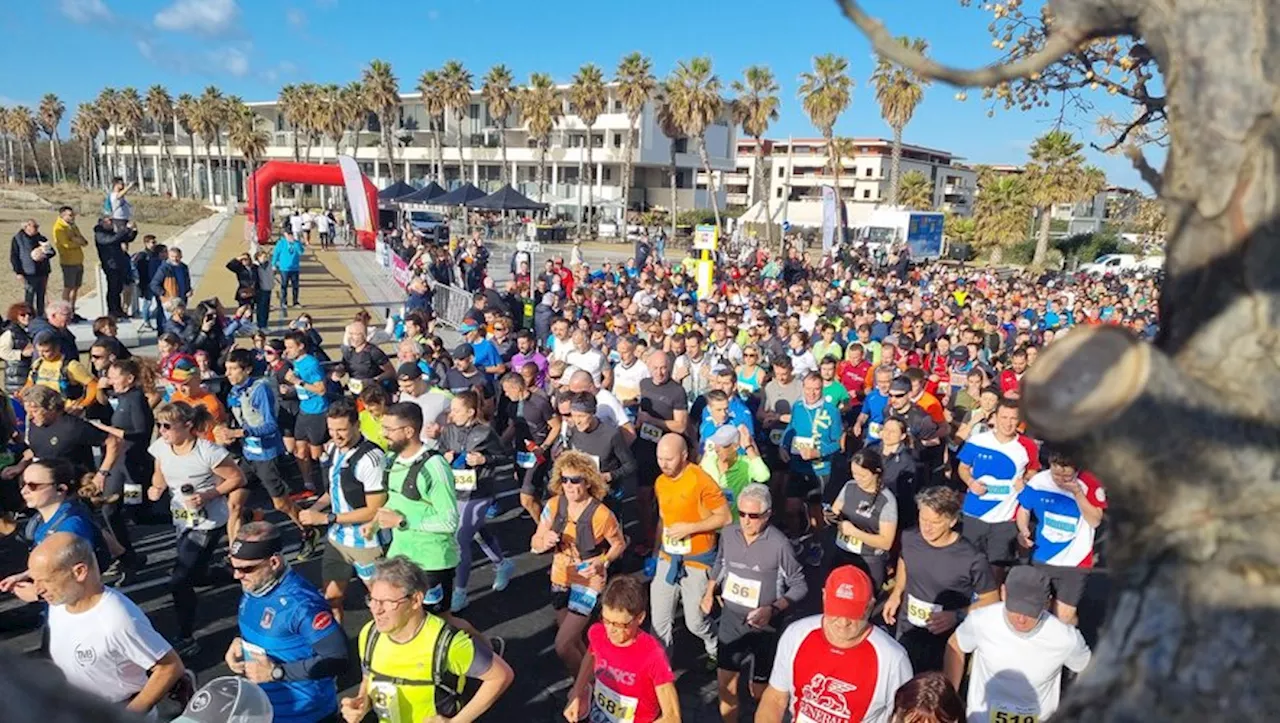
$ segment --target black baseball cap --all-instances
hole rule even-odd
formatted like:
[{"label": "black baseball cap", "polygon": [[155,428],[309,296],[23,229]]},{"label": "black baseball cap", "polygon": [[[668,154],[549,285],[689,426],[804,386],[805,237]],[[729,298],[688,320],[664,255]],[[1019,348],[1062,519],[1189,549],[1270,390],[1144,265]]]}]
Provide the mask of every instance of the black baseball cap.
[{"label": "black baseball cap", "polygon": [[400,365],[397,370],[397,378],[401,380],[415,380],[421,378],[423,375],[421,368],[416,362],[405,362]]},{"label": "black baseball cap", "polygon": [[468,343],[464,343],[459,345],[453,350],[452,355],[454,359],[469,358],[474,356],[474,348]]}]

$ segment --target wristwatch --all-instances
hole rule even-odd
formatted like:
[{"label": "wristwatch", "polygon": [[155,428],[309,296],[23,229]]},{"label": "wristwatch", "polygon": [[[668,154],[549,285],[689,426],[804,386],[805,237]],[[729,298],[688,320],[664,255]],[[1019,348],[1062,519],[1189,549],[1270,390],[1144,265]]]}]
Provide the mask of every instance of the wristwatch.
[{"label": "wristwatch", "polygon": [[337,522],[337,516],[338,515],[331,511],[327,515],[327,524],[332,525]]},{"label": "wristwatch", "polygon": [[277,682],[283,681],[285,674],[283,667],[279,665],[273,665],[271,672],[271,677],[272,681]]}]

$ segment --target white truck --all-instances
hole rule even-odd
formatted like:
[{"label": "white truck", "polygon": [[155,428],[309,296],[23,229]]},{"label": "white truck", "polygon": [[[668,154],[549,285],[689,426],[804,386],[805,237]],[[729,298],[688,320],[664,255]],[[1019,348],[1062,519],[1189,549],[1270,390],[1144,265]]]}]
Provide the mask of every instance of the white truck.
[{"label": "white truck", "polygon": [[1078,271],[1097,276],[1131,270],[1158,270],[1164,268],[1164,256],[1150,256],[1142,257],[1132,254],[1104,254],[1092,262],[1081,265]]},{"label": "white truck", "polygon": [[856,240],[872,248],[891,247],[905,244],[910,250],[911,260],[918,261],[941,258],[944,253],[943,229],[944,223],[944,214],[937,212],[926,212],[906,210],[897,208],[880,208],[872,211],[865,225],[858,229]]}]

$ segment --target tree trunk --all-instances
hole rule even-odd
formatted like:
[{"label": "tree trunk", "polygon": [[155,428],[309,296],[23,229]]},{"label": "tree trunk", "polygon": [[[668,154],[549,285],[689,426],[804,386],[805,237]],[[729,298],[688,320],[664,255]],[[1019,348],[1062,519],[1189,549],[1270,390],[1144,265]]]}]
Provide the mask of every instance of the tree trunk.
[{"label": "tree trunk", "polygon": [[1043,266],[1044,261],[1048,250],[1052,216],[1052,206],[1047,206],[1040,209],[1040,220],[1035,249],[1032,261],[1032,266]]},{"label": "tree trunk", "polygon": [[[587,126],[586,153],[586,174],[588,182],[586,192],[586,205],[582,209],[583,216],[587,216],[588,231],[592,233],[592,221],[589,215],[593,205],[594,170],[592,138],[592,132],[593,126]],[[625,241],[625,229],[623,229],[623,238]]]},{"label": "tree trunk", "polygon": [[845,210],[842,197],[840,179],[842,159],[838,161],[832,152],[833,138],[833,130],[827,127],[824,131],[824,138],[828,155],[830,159],[834,178],[834,194],[836,202],[836,239],[842,247],[845,240]]},{"label": "tree trunk", "polygon": [[[458,153],[459,177],[462,183],[466,182],[465,162],[463,156],[463,114],[459,108],[455,114],[455,118],[457,125],[457,141]],[[474,184],[476,179],[472,179]]]},{"label": "tree trunk", "polygon": [[26,173],[26,150],[25,145],[19,137],[17,145],[19,149],[19,162],[17,175],[18,183],[24,185],[25,185]]},{"label": "tree trunk", "polygon": [[212,168],[212,161],[210,144],[206,140],[205,145],[205,171],[207,186],[208,201],[210,204],[214,203],[214,180]]},{"label": "tree trunk", "polygon": [[36,145],[33,139],[28,139],[28,144],[29,144],[32,157],[32,162],[35,172],[37,185],[42,185],[43,183],[38,156],[36,150]]},{"label": "tree trunk", "polygon": [[721,225],[721,219],[718,204],[717,191],[714,175],[710,166],[709,157],[705,144],[704,135],[699,135],[696,139],[698,147],[698,152],[707,176],[707,188],[711,203],[716,225],[719,229]]},{"label": "tree trunk", "polygon": [[893,139],[891,151],[890,184],[889,194],[893,205],[898,205],[899,201],[900,179],[900,165],[902,149],[902,142],[903,128],[896,125],[893,128]]},{"label": "tree trunk", "polygon": [[668,168],[669,176],[669,184],[671,192],[670,225],[670,242],[674,243],[676,232],[676,221],[678,198],[676,183],[677,183],[677,170],[676,147],[673,139],[669,139],[669,164]]},{"label": "tree trunk", "polygon": [[629,115],[626,142],[626,152],[622,172],[622,212],[620,238],[625,242],[627,237],[628,213],[630,206],[630,195],[632,186],[633,160],[636,127],[639,117]]},{"label": "tree trunk", "polygon": [[546,152],[547,152],[545,139],[540,138],[538,141],[539,161],[537,169],[537,176],[536,180],[539,196],[539,203],[545,203],[545,180]]},{"label": "tree trunk", "polygon": [[768,186],[765,182],[764,156],[763,139],[759,136],[754,137],[756,148],[753,162],[756,170],[753,186],[753,193],[755,197],[750,207],[763,200],[765,213],[765,248],[772,246],[773,224]]},{"label": "tree trunk", "polygon": [[510,177],[508,160],[507,145],[505,134],[505,120],[497,122],[502,163],[500,176],[503,184],[514,183],[514,179]]},{"label": "tree trunk", "polygon": [[136,176],[137,185],[139,189],[145,192],[145,185],[140,151],[140,147],[137,135],[135,135],[131,144]]}]

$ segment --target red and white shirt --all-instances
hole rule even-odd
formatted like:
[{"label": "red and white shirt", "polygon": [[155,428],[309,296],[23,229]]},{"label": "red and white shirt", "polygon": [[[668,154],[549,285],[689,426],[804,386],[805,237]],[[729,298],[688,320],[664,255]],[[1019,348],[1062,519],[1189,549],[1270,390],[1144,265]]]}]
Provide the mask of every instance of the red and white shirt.
[{"label": "red and white shirt", "polygon": [[882,629],[871,625],[871,633],[859,644],[849,649],[836,648],[827,641],[822,630],[822,615],[814,615],[796,621],[785,629],[779,643],[769,685],[789,696],[794,723],[888,723],[893,710],[893,698],[898,688],[912,678],[912,669],[906,650]]}]

